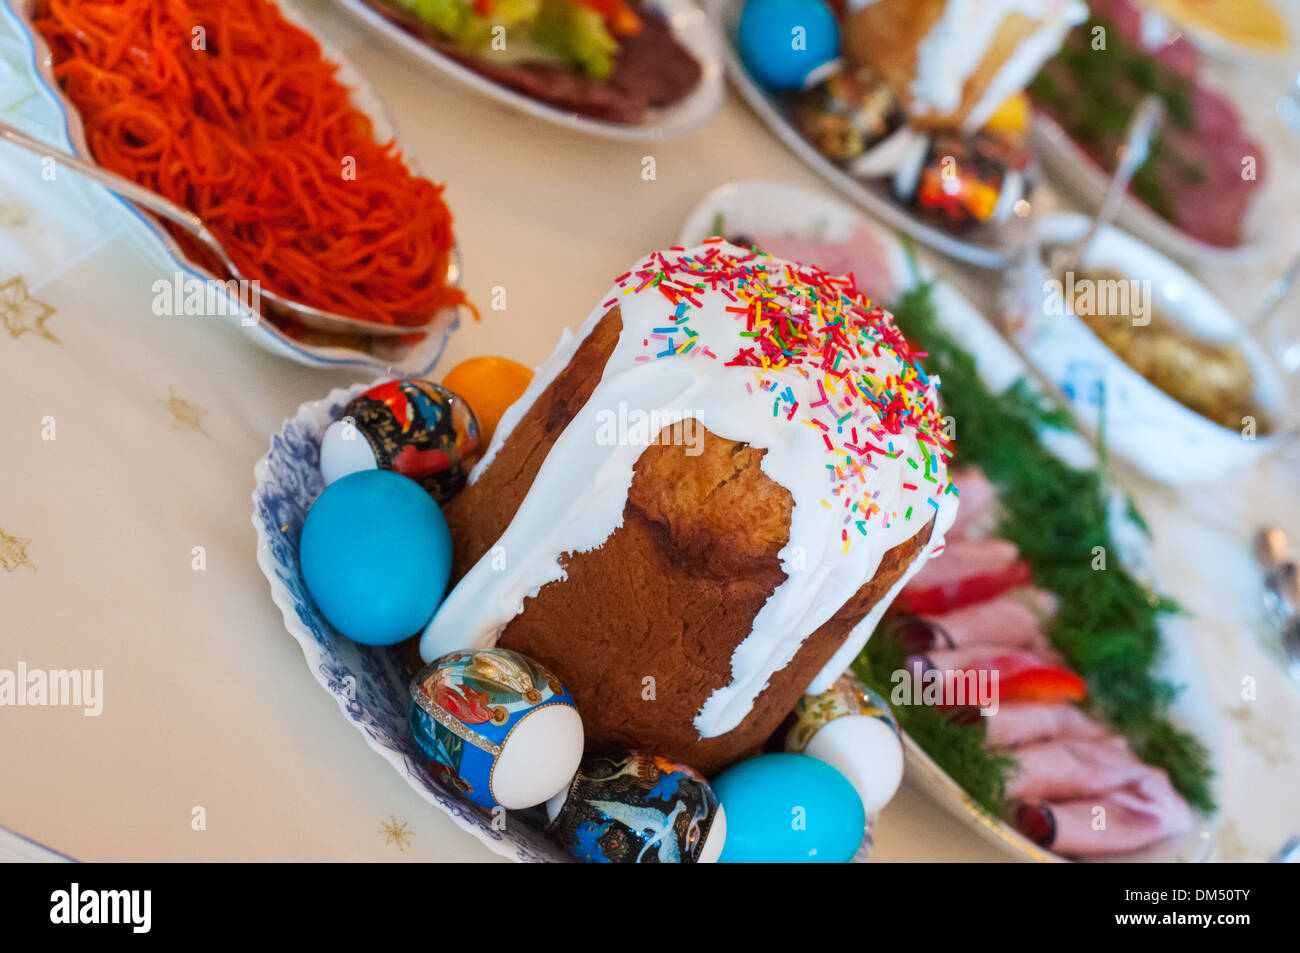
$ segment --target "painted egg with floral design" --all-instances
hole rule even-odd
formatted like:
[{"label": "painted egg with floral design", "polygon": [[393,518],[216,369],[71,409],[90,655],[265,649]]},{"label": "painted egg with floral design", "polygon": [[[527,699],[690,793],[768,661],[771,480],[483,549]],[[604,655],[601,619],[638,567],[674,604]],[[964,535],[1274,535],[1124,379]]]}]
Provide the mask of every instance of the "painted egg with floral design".
[{"label": "painted egg with floral design", "polygon": [[567,788],[581,761],[584,742],[582,723],[571,694],[553,673],[531,658],[509,650],[488,648],[451,652],[424,667],[410,683],[409,721],[415,741],[435,765],[435,771],[468,799],[487,808],[502,807],[513,810],[539,805]]},{"label": "painted egg with floral design", "polygon": [[399,379],[374,386],[353,399],[323,435],[320,452],[321,473],[327,485],[348,474],[362,470],[382,469],[394,471],[415,480],[440,503],[445,503],[464,487],[469,470],[482,451],[478,424],[470,405],[452,392],[427,380]]},{"label": "painted egg with floral design", "polygon": [[585,759],[568,787],[547,802],[548,832],[580,861],[600,863],[712,863],[721,855],[726,833],[726,817],[707,781],[694,769],[662,758],[635,753],[620,758],[592,757]]},{"label": "painted egg with floral design", "polygon": [[795,722],[787,734],[785,744],[786,752],[804,754],[830,764],[848,779],[860,796],[867,814],[879,810],[891,799],[901,783],[904,767],[903,753],[897,722],[885,700],[850,673],[845,673],[824,693],[803,696],[794,708]]}]

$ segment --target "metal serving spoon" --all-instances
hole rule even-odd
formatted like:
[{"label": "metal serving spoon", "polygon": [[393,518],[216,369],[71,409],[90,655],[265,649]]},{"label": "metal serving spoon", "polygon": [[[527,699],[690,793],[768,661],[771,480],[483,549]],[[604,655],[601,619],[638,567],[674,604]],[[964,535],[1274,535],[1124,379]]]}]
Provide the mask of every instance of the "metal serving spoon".
[{"label": "metal serving spoon", "polygon": [[[110,189],[123,198],[171,222],[200,242],[220,261],[229,279],[240,280],[245,279],[230,256],[197,215],[150,190],[84,159],[58,149],[30,136],[10,124],[0,121],[0,138],[41,157],[49,157]],[[433,322],[415,326],[381,324],[322,310],[271,291],[259,282],[259,294],[264,308],[295,322],[319,331],[374,337],[409,335],[433,330]]]},{"label": "metal serving spoon", "polygon": [[1149,94],[1140,102],[1131,119],[1122,144],[1116,150],[1117,163],[1103,200],[1087,231],[1077,240],[1062,244],[1053,249],[1049,263],[1056,274],[1075,271],[1082,262],[1090,246],[1101,228],[1110,224],[1118,213],[1134,175],[1150,155],[1150,143],[1165,120],[1165,107],[1159,98]]}]

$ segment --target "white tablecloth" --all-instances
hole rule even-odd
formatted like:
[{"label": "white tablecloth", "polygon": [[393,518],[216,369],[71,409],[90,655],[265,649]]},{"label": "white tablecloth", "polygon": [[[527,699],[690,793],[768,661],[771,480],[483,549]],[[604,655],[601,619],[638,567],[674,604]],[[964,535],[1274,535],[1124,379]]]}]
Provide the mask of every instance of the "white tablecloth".
[{"label": "white tablecloth", "polygon": [[[5,395],[0,433],[0,668],[103,669],[103,714],[48,707],[0,707],[0,824],[81,860],[296,859],[488,860],[493,855],[417,796],[361,739],[306,670],[256,567],[249,515],[253,465],[284,416],[357,374],[312,370],[271,358],[226,325],[151,313],[152,283],[171,272],[127,239],[102,195],[66,174],[45,182],[36,163],[0,145],[0,373]],[[648,249],[673,243],[682,216],[704,192],[730,179],[768,178],[824,187],[732,96],[712,126],[683,141],[643,146],[598,141],[548,126],[462,92],[376,37],[329,0],[307,5],[311,26],[353,60],[392,107],[406,148],[429,174],[448,183],[471,298],[486,304],[495,285],[507,288],[507,308],[457,332],[443,369],[472,354],[501,354],[536,365],[549,353],[562,327],[578,323],[611,278]],[[1260,614],[1260,579],[1250,556],[1251,533],[1262,522],[1280,523],[1300,542],[1295,449],[1227,486],[1177,492],[1123,474],[1152,525],[1166,591],[1196,615],[1188,630],[1205,665],[1221,721],[1221,858],[1263,859],[1300,827],[1300,690],[1283,675]],[[882,815],[877,834],[879,860],[994,860],[1003,856],[906,785]],[[1300,150],[1275,121],[1270,146],[1278,209],[1300,212],[1295,176]],[[0,36],[0,113],[31,119],[40,111],[14,64],[13,37]],[[1207,277],[1231,301],[1248,301],[1289,250],[1279,246],[1274,262]],[[990,301],[988,279],[940,266],[984,304]],[[644,155],[655,155],[657,179],[641,179]],[[1272,89],[1259,107],[1268,121]]]}]

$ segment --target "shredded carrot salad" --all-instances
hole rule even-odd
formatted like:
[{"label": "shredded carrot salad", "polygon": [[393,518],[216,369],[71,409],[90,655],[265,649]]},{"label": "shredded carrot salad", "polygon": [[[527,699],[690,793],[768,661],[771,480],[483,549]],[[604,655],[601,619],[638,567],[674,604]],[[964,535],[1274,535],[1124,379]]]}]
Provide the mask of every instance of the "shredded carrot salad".
[{"label": "shredded carrot salad", "polygon": [[[408,172],[393,142],[377,143],[371,120],[354,106],[314,37],[285,20],[270,0],[43,0],[35,25],[52,49],[56,77],[82,117],[90,150],[99,164],[153,190],[198,214],[247,279],[258,279],[271,291],[316,307],[368,321],[400,326],[422,324],[441,307],[465,302],[463,293],[445,283],[453,241],[451,216],[442,199],[442,187]],[[174,232],[196,259],[209,263],[197,244]]]}]

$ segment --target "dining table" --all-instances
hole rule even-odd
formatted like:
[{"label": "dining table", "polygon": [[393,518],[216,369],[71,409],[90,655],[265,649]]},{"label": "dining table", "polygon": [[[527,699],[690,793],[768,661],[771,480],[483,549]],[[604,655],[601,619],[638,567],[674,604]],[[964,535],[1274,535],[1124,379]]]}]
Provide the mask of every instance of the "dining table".
[{"label": "dining table", "polygon": [[[128,227],[124,207],[66,169],[51,178],[39,159],[0,143],[0,623],[0,669],[76,669],[103,672],[99,710],[33,705],[0,707],[0,830],[81,861],[498,861],[502,859],[426,801],[367,745],[308,671],[258,568],[251,514],[255,464],[286,417],[335,388],[382,376],[376,369],[306,367],[258,348],[229,321],[155,313],[153,288],[175,270]],[[755,180],[788,182],[832,195],[832,188],[782,145],[732,90],[709,124],[682,139],[642,142],[603,140],[511,110],[439,76],[333,0],[305,0],[299,4],[309,29],[346,56],[388,106],[402,151],[446,190],[462,262],[461,285],[482,316],[463,315],[432,378],[473,355],[499,355],[533,366],[549,356],[564,328],[577,328],[610,280],[650,250],[675,244],[682,221],[701,196],[725,182]],[[1164,486],[1113,460],[1112,477],[1133,499],[1149,526],[1159,589],[1178,603],[1213,706],[1216,814],[1211,857],[1223,861],[1267,861],[1300,826],[1300,685],[1289,677],[1276,630],[1269,624],[1253,540],[1262,526],[1280,527],[1300,550],[1300,441],[1292,440],[1256,465],[1214,485]],[[1284,57],[1267,65],[1215,59],[1207,65],[1266,147],[1270,174],[1262,199],[1283,223],[1264,255],[1195,272],[1232,310],[1245,315],[1300,248],[1300,139],[1276,108],[1300,61]],[[1011,857],[907,781],[875,821],[873,861],[999,861]],[[0,24],[0,118],[53,138],[60,120],[39,93],[20,38]],[[996,322],[1001,276],[921,251],[928,264]],[[1283,300],[1280,320],[1300,329],[1300,294]],[[1072,209],[1072,198],[1048,184],[1045,205]]]}]

